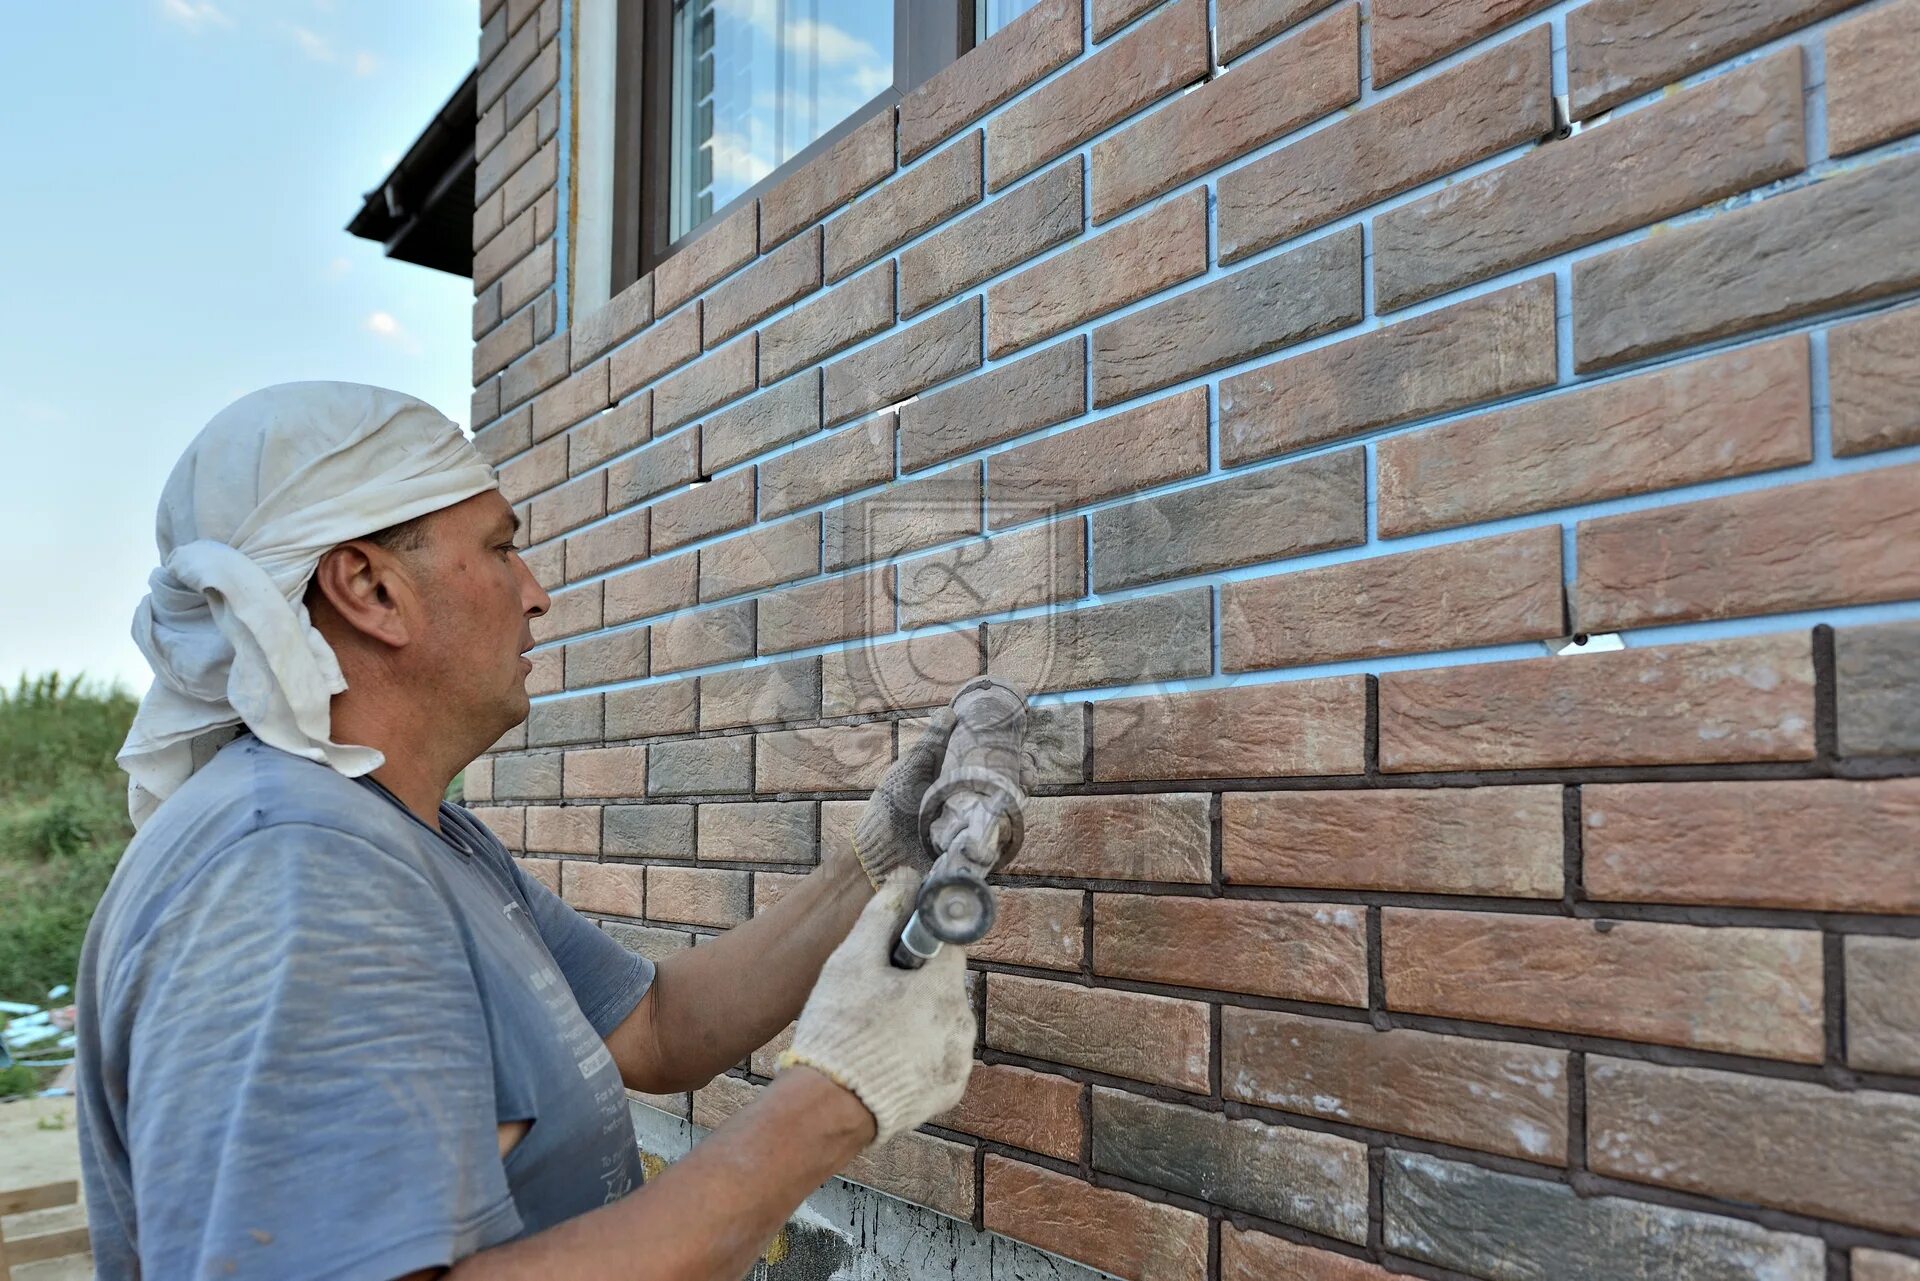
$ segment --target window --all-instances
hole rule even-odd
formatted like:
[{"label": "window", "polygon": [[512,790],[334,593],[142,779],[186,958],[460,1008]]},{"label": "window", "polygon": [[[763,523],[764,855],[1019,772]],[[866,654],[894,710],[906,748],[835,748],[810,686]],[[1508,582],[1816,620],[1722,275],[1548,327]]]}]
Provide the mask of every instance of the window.
[{"label": "window", "polygon": [[974,36],[975,43],[983,42],[1032,7],[1038,0],[978,0],[975,6],[977,18]]},{"label": "window", "polygon": [[759,195],[878,110],[883,110],[1031,4],[1031,0],[621,0],[617,18],[613,290],[620,290],[740,203]]}]

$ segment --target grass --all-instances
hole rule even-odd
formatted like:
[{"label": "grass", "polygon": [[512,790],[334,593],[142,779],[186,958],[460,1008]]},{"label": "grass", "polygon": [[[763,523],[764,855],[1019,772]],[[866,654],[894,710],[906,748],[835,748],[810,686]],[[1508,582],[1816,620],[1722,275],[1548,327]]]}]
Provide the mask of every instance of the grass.
[{"label": "grass", "polygon": [[[126,814],[125,777],[113,761],[138,704],[122,690],[50,674],[34,678],[22,677],[11,691],[0,686],[0,998],[39,1002],[53,986],[73,983],[87,923],[133,830]],[[0,1096],[33,1088],[28,1072],[0,1071]]]}]

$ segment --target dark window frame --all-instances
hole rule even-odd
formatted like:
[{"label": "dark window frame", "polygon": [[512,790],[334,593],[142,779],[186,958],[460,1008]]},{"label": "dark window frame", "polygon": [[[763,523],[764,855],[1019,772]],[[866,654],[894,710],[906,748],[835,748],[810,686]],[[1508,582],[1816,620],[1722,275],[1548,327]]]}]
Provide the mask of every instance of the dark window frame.
[{"label": "dark window frame", "polygon": [[907,93],[974,47],[975,0],[894,0],[894,83],[677,240],[669,241],[671,142],[671,44],[672,0],[619,0],[616,18],[615,154],[613,229],[612,293],[616,294],[834,145],[880,110],[890,110]]}]

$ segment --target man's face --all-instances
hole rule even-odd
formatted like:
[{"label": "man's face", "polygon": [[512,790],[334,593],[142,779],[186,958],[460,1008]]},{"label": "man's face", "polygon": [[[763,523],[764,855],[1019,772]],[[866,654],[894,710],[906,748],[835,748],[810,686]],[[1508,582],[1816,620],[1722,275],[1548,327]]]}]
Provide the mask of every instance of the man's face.
[{"label": "man's face", "polygon": [[479,731],[496,737],[524,719],[530,707],[525,682],[533,664],[523,654],[533,644],[530,621],[548,611],[551,602],[518,554],[514,541],[518,523],[507,501],[496,491],[487,491],[438,512],[426,521],[427,546],[415,556],[427,610],[424,644],[409,658],[419,666],[416,673],[434,687],[444,709]]}]

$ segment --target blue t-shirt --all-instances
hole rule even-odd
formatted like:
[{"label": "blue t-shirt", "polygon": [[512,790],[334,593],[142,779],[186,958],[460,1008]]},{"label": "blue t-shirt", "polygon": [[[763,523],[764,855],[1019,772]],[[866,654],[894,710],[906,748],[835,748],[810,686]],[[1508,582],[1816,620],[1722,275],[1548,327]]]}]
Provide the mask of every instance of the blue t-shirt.
[{"label": "blue t-shirt", "polygon": [[[523,873],[496,839],[466,810],[443,804],[437,834],[371,780],[353,780],[244,736],[229,744],[151,817],[128,848],[88,930],[78,976],[78,1103],[82,1161],[98,1278],[390,1281],[546,1228],[627,1194],[643,1178],[621,1078],[603,1041],[647,991],[654,970]],[[526,1119],[533,1125],[504,1160],[498,1155],[497,1125]]]}]

